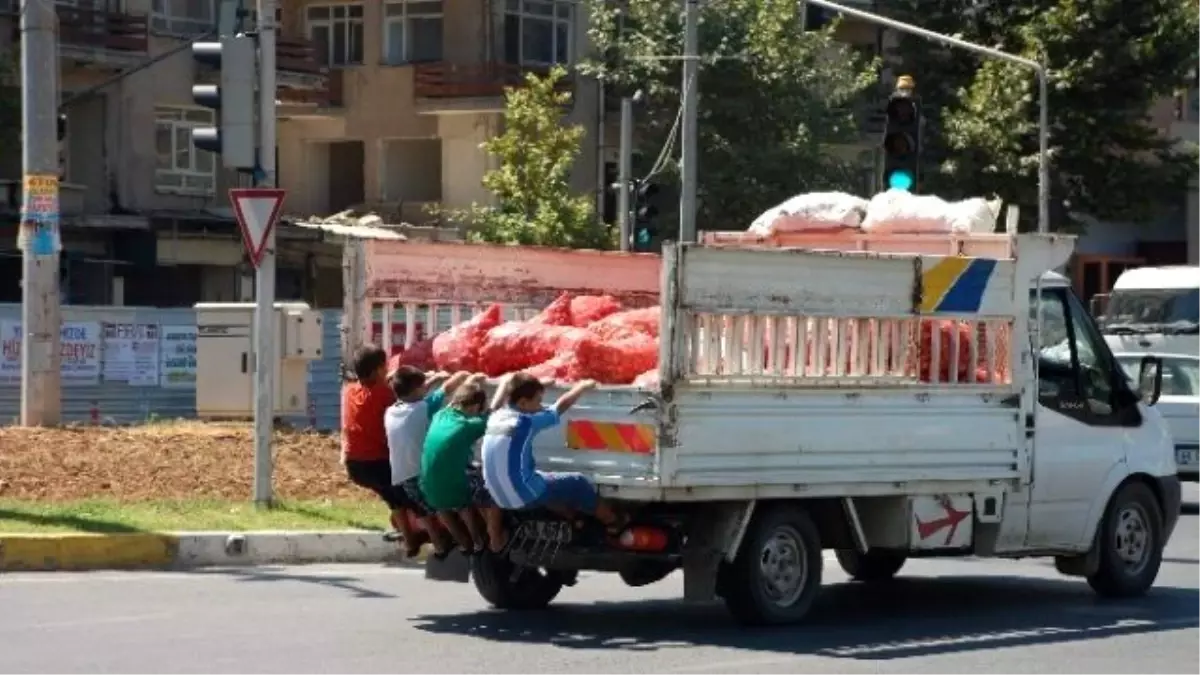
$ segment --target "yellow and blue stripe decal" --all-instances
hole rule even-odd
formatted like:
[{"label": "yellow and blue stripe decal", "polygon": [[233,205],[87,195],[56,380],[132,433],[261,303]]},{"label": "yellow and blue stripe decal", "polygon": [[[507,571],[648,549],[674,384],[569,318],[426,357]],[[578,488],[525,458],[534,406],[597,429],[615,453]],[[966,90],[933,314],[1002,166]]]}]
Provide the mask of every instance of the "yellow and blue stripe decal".
[{"label": "yellow and blue stripe decal", "polygon": [[979,311],[984,294],[998,261],[992,259],[959,257],[945,257],[922,273],[922,295],[920,313],[973,313]]}]

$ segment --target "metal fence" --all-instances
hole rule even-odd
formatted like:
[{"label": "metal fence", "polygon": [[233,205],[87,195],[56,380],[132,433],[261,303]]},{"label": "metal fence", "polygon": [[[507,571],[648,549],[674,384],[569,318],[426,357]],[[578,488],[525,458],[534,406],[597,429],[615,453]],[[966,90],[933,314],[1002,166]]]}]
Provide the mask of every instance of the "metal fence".
[{"label": "metal fence", "polygon": [[[192,418],[196,417],[194,375],[189,383],[185,369],[175,368],[169,383],[165,377],[166,337],[162,327],[196,327],[195,310],[118,307],[63,306],[63,326],[71,334],[64,334],[64,377],[62,385],[63,422],[135,423],[158,419]],[[339,332],[342,311],[327,310],[323,312],[323,359],[309,364],[309,413],[287,421],[302,426],[313,426],[322,430],[336,430],[340,421]],[[0,303],[0,424],[15,424],[19,418],[20,386],[19,305]],[[185,346],[186,341],[172,346]]]}]

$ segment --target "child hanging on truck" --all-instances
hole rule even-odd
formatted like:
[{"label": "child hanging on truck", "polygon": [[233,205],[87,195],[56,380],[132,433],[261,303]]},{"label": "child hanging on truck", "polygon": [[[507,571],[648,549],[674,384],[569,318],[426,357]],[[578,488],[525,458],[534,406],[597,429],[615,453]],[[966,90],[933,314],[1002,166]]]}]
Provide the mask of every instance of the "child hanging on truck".
[{"label": "child hanging on truck", "polygon": [[544,406],[542,402],[545,386],[535,377],[522,372],[507,377],[498,396],[507,400],[507,405],[490,415],[482,446],[483,470],[486,489],[497,506],[508,511],[544,507],[571,518],[575,510],[594,515],[615,537],[626,524],[625,519],[599,498],[597,487],[582,473],[557,473],[536,471],[532,445],[533,439],[539,432],[559,424],[562,415],[577,402],[583,394],[595,388],[596,384],[593,380],[580,381],[551,406]]},{"label": "child hanging on truck", "polygon": [[[489,410],[487,398],[482,384],[486,376],[477,374],[456,390],[449,405],[435,414],[425,441],[419,485],[426,502],[436,512],[440,521],[453,533],[465,525],[475,553],[481,552],[486,544],[495,553],[501,552],[506,543],[502,513],[488,497],[481,474],[473,465],[475,443],[485,434]],[[503,388],[499,388],[490,408],[494,411],[503,405]]]},{"label": "child hanging on truck", "polygon": [[[464,372],[448,377],[441,373],[428,378],[425,373],[413,366],[401,366],[391,376],[391,390],[396,402],[385,410],[384,425],[391,470],[389,480],[403,508],[412,512],[421,528],[428,534],[436,555],[443,556],[449,551],[441,530],[433,521],[432,511],[425,502],[418,486],[422,452],[431,419],[444,405],[447,397],[466,381],[471,374]],[[420,543],[405,518],[401,529],[406,543],[406,554],[410,557],[417,555]],[[452,535],[461,542],[465,537],[451,529]]]},{"label": "child hanging on truck", "polygon": [[342,461],[350,481],[377,494],[390,509],[392,528],[401,531],[407,543],[413,541],[407,524],[403,496],[393,487],[387,442],[384,427],[385,410],[396,400],[387,379],[387,358],[384,350],[374,345],[365,345],[355,353],[352,365],[355,381],[347,383],[342,390],[341,413],[341,446]]}]

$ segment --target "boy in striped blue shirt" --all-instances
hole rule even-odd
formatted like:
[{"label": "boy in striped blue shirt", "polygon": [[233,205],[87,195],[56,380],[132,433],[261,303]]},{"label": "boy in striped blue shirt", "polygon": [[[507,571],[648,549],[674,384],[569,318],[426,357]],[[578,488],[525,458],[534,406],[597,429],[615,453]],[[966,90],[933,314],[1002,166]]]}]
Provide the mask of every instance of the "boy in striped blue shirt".
[{"label": "boy in striped blue shirt", "polygon": [[560,423],[561,417],[585,393],[595,388],[596,382],[589,380],[579,382],[549,407],[542,404],[545,387],[539,380],[525,373],[517,373],[508,377],[500,386],[508,404],[489,416],[486,432],[482,444],[482,461],[485,486],[494,503],[502,509],[511,510],[545,507],[568,516],[577,510],[593,515],[615,535],[624,524],[611,507],[599,499],[597,487],[584,474],[572,472],[541,472],[536,469],[532,445],[535,434]]}]

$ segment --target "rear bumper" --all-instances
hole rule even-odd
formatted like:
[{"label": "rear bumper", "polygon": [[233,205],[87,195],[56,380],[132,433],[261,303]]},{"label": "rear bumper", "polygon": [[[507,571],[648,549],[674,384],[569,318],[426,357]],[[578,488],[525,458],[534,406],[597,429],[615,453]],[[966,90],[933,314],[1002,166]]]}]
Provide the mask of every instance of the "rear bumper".
[{"label": "rear bumper", "polygon": [[1158,495],[1161,495],[1163,511],[1163,546],[1168,541],[1179,520],[1181,511],[1182,493],[1181,483],[1178,476],[1156,477]]}]

